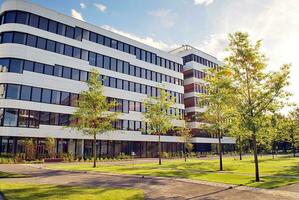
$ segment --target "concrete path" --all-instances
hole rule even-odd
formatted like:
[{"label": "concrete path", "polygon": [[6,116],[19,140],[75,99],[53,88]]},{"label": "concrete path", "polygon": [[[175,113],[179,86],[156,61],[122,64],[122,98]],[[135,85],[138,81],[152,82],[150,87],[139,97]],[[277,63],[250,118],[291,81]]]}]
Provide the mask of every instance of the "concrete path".
[{"label": "concrete path", "polygon": [[276,190],[268,190],[243,187],[233,187],[223,184],[217,184],[201,181],[181,180],[177,180],[169,178],[159,178],[147,177],[143,178],[139,176],[115,175],[101,173],[91,172],[86,173],[82,172],[76,172],[53,170],[39,168],[39,165],[23,165],[0,165],[0,171],[30,175],[33,177],[26,178],[0,179],[0,181],[23,182],[27,183],[65,185],[77,186],[108,187],[115,187],[138,188],[144,190],[145,198],[151,200],[157,199],[162,200],[166,199],[169,200],[195,200],[199,199],[210,200],[226,199],[233,200],[247,199],[264,200],[277,199],[281,200],[288,199],[292,200],[299,199],[299,193]]}]

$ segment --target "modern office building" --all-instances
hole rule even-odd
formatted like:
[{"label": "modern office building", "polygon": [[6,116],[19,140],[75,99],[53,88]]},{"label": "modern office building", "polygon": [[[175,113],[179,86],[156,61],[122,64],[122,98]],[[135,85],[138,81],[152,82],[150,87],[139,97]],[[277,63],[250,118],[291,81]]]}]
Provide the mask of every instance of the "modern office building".
[{"label": "modern office building", "polygon": [[[184,99],[188,101],[188,96],[184,96],[188,81],[184,83],[184,73],[193,62],[186,62],[185,55],[175,54],[162,51],[104,29],[42,7],[24,1],[10,0],[2,3],[0,22],[0,132],[0,152],[16,153],[24,151],[23,140],[27,138],[33,138],[37,146],[37,154],[45,154],[44,146],[45,138],[50,137],[55,138],[57,153],[71,153],[77,156],[87,156],[91,155],[92,144],[91,137],[64,127],[69,124],[70,115],[75,111],[80,92],[87,89],[86,81],[88,80],[90,70],[95,67],[103,77],[104,93],[110,101],[114,99],[119,103],[115,109],[122,113],[115,125],[116,131],[98,136],[97,149],[99,156],[115,156],[121,152],[129,154],[133,151],[140,157],[151,157],[157,155],[157,136],[142,133],[141,127],[147,127],[142,121],[142,113],[144,109],[143,100],[149,96],[159,96],[158,87],[163,87],[176,99],[176,103],[169,112],[177,115],[181,119],[173,120],[173,125],[178,126],[182,125],[185,111]],[[183,146],[180,138],[171,134],[161,137],[163,151],[174,152],[182,151]],[[210,143],[217,140],[210,138],[205,138],[195,135],[193,143]],[[187,114],[192,113],[194,109],[187,103]],[[233,140],[224,138],[224,142],[233,143]]]},{"label": "modern office building", "polygon": [[[207,70],[210,68],[215,68],[223,64],[213,56],[208,54],[189,45],[184,45],[180,47],[170,52],[170,53],[182,58],[183,60],[183,69],[182,73],[184,74],[184,95],[185,115],[185,119],[188,127],[190,127],[192,131],[194,146],[196,151],[207,151],[211,150],[213,144],[217,144],[216,136],[207,133],[200,129],[200,123],[196,118],[197,115],[205,111],[205,105],[200,105],[200,101],[199,101],[201,93],[206,93],[207,84],[204,80],[207,75]],[[222,140],[223,144],[230,144],[235,143],[233,139],[225,136]]]}]

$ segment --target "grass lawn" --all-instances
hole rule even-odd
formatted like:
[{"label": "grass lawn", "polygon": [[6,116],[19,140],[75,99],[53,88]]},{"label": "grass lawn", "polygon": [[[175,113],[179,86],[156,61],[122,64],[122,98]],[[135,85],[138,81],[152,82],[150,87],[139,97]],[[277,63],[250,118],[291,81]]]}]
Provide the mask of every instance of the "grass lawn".
[{"label": "grass lawn", "polygon": [[31,177],[27,175],[18,174],[15,174],[11,173],[3,172],[0,171],[0,179],[3,178],[22,178]]},{"label": "grass lawn", "polygon": [[189,159],[186,163],[182,160],[165,160],[160,167],[157,162],[142,164],[135,164],[131,163],[121,164],[99,164],[97,168],[92,168],[92,164],[58,164],[48,165],[48,168],[64,170],[76,170],[91,171],[106,172],[120,174],[129,174],[150,176],[171,177],[183,178],[216,182],[241,185],[264,188],[274,188],[295,183],[299,183],[299,158],[293,158],[280,156],[273,159],[269,156],[259,157],[259,161],[261,180],[259,183],[254,182],[254,164],[252,156],[246,157],[241,161],[233,158],[224,158],[223,162],[224,172],[218,172],[219,166],[218,159],[203,160],[197,159]]},{"label": "grass lawn", "polygon": [[16,183],[4,182],[0,181],[0,190],[4,195],[7,200],[11,200],[15,199],[22,200],[45,200],[57,200],[61,199],[68,200],[78,199],[83,200],[138,200],[144,199],[143,191],[136,189],[125,189],[103,188],[94,188],[65,186],[47,185],[36,185],[30,184]]}]

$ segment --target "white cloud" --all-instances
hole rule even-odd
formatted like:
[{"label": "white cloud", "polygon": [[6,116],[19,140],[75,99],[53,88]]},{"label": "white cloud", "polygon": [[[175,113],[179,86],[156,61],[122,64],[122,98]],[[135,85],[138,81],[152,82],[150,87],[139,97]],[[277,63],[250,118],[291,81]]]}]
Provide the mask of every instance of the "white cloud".
[{"label": "white cloud", "polygon": [[225,54],[224,49],[227,45],[225,41],[227,41],[227,34],[237,31],[244,31],[249,32],[252,42],[262,38],[262,50],[269,59],[269,65],[267,70],[277,70],[285,63],[292,63],[290,83],[291,83],[288,89],[295,95],[290,99],[293,101],[299,103],[299,81],[298,77],[299,71],[299,59],[298,55],[299,37],[299,15],[298,11],[299,5],[299,0],[290,0],[286,1],[274,0],[266,4],[259,1],[245,0],[241,2],[237,1],[228,3],[230,4],[222,8],[223,12],[218,12],[213,21],[222,21],[217,26],[212,35],[199,44],[197,47],[214,55],[219,58],[223,58]]},{"label": "white cloud", "polygon": [[75,10],[76,9],[71,9],[71,16],[77,19],[84,21],[84,20],[81,13]]},{"label": "white cloud", "polygon": [[148,36],[144,37],[140,37],[133,34],[129,33],[119,30],[116,29],[108,25],[103,25],[102,28],[124,36],[137,41],[143,43],[161,50],[168,51],[176,48],[180,46],[177,44],[168,44],[162,41],[157,41],[151,37]]},{"label": "white cloud", "polygon": [[175,17],[171,10],[167,9],[156,9],[158,10],[153,10],[148,12],[147,14],[153,17],[157,18],[159,24],[160,23],[163,27],[170,28],[168,27],[173,27],[175,24],[175,20],[174,22]]},{"label": "white cloud", "polygon": [[213,34],[211,35],[198,45],[196,45],[196,49],[197,48],[216,57],[221,60],[226,56],[226,52],[222,50],[227,46],[227,35],[223,33],[219,33],[217,34]]},{"label": "white cloud", "polygon": [[208,5],[214,2],[212,1],[214,0],[193,0],[194,4],[197,5]]},{"label": "white cloud", "polygon": [[86,8],[86,5],[82,2],[81,1],[80,6],[83,10],[84,9]]},{"label": "white cloud", "polygon": [[99,11],[104,12],[107,10],[107,6],[104,5],[99,3],[95,3],[93,4]]}]

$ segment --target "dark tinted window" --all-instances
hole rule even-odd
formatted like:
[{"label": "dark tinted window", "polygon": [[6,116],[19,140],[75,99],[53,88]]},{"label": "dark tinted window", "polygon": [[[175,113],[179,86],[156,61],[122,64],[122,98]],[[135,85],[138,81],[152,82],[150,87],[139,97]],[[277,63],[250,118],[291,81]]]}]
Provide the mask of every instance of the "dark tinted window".
[{"label": "dark tinted window", "polygon": [[72,79],[75,80],[79,80],[79,76],[80,76],[79,70],[75,69],[72,69]]},{"label": "dark tinted window", "polygon": [[30,111],[29,123],[29,127],[36,128],[40,127],[39,126],[39,116],[40,112],[38,111]]},{"label": "dark tinted window", "polygon": [[65,78],[69,78],[70,80],[71,76],[71,68],[65,67],[63,69],[63,77]]},{"label": "dark tinted window", "polygon": [[49,51],[55,52],[55,42],[51,40],[47,40],[47,45],[46,49]]},{"label": "dark tinted window", "polygon": [[102,44],[103,46],[104,42],[104,36],[100,35],[97,35],[97,43]]},{"label": "dark tinted window", "polygon": [[65,50],[64,55],[71,56],[72,56],[73,51],[73,47],[68,45],[65,45]]},{"label": "dark tinted window", "polygon": [[117,41],[115,40],[111,40],[111,46],[112,48],[117,49]]},{"label": "dark tinted window", "polygon": [[145,80],[146,76],[146,69],[141,68],[141,78],[144,78]]},{"label": "dark tinted window", "polygon": [[46,39],[38,37],[37,40],[37,48],[44,49],[46,48]]},{"label": "dark tinted window", "polygon": [[88,40],[89,40],[89,34],[90,32],[86,30],[83,29],[83,39]]},{"label": "dark tinted window", "polygon": [[57,91],[53,90],[52,92],[51,103],[54,104],[60,104],[60,91]]},{"label": "dark tinted window", "polygon": [[110,87],[115,88],[116,88],[116,79],[112,77],[110,77]]},{"label": "dark tinted window", "polygon": [[123,81],[121,79],[117,79],[117,87],[118,89],[122,89],[123,87],[123,83],[122,85]]},{"label": "dark tinted window", "polygon": [[135,67],[136,66],[130,65],[130,69],[129,73],[130,75],[135,76]]},{"label": "dark tinted window", "polygon": [[5,23],[14,23],[16,19],[16,12],[14,11],[10,11],[6,13],[5,19]]},{"label": "dark tinted window", "polygon": [[56,43],[56,53],[63,54],[64,52],[64,44],[58,43]]},{"label": "dark tinted window", "polygon": [[82,29],[78,27],[75,27],[75,39],[81,41],[82,39]]},{"label": "dark tinted window", "polygon": [[125,62],[123,64],[123,73],[128,74],[129,74],[129,63]]},{"label": "dark tinted window", "polygon": [[44,64],[40,63],[35,63],[34,70],[34,72],[41,73],[43,73],[44,68]]},{"label": "dark tinted window", "polygon": [[39,102],[40,102],[41,98],[41,88],[39,88],[33,87],[32,90],[32,98],[31,96],[32,101]]},{"label": "dark tinted window", "polygon": [[105,40],[104,45],[110,47],[111,43],[111,39],[107,37],[105,37]]},{"label": "dark tinted window", "polygon": [[34,47],[36,46],[37,41],[37,37],[32,35],[27,35],[27,45]]},{"label": "dark tinted window", "polygon": [[51,101],[51,90],[47,89],[43,89],[42,92],[42,102],[45,103],[50,103]]},{"label": "dark tinted window", "polygon": [[45,65],[44,68],[44,73],[48,75],[53,75],[53,72],[54,68],[53,70],[54,67],[50,65]]},{"label": "dark tinted window", "polygon": [[96,54],[92,52],[89,52],[89,64],[95,66],[96,66]]},{"label": "dark tinted window", "polygon": [[39,24],[39,28],[47,31],[48,29],[48,19],[44,18],[45,17],[40,17]]},{"label": "dark tinted window", "polygon": [[24,64],[24,70],[31,71],[33,71],[34,63],[31,61],[25,61]]},{"label": "dark tinted window", "polygon": [[29,19],[29,14],[24,12],[18,11],[17,16],[16,23],[27,24]]},{"label": "dark tinted window", "polygon": [[12,43],[13,39],[13,33],[11,32],[5,32],[7,33],[3,33],[2,36],[2,43]]},{"label": "dark tinted window", "polygon": [[50,124],[53,125],[59,125],[59,113],[50,113]]},{"label": "dark tinted window", "polygon": [[19,99],[20,91],[20,86],[18,85],[13,84],[9,84],[7,85],[6,98],[9,99]]},{"label": "dark tinted window", "polygon": [[131,53],[129,54],[135,55],[135,47],[134,46],[130,46],[129,52]]},{"label": "dark tinted window", "polygon": [[117,71],[122,73],[123,71],[123,61],[119,60],[117,60]]},{"label": "dark tinted window", "polygon": [[53,33],[57,33],[57,22],[52,20],[49,21],[49,26],[48,30]]},{"label": "dark tinted window", "polygon": [[40,124],[45,124],[46,125],[50,124],[50,113],[48,112],[41,112],[40,115]]},{"label": "dark tinted window", "polygon": [[123,46],[124,46],[122,42],[118,41],[117,49],[121,51],[123,51]]},{"label": "dark tinted window", "polygon": [[69,26],[67,26],[66,29],[66,37],[73,38],[74,38],[74,28]]},{"label": "dark tinted window", "polygon": [[61,92],[61,104],[64,105],[68,105],[66,106],[70,105],[70,94],[67,92]]},{"label": "dark tinted window", "polygon": [[129,91],[130,91],[134,92],[135,90],[135,83],[133,82],[129,82]]},{"label": "dark tinted window", "polygon": [[93,42],[97,42],[97,35],[95,33],[91,32],[90,33],[90,40]]},{"label": "dark tinted window", "polygon": [[96,63],[97,61],[96,66],[97,66],[102,68],[103,66],[103,55],[97,54],[97,58]]},{"label": "dark tinted window", "polygon": [[81,52],[81,59],[88,61],[88,51],[82,49]]},{"label": "dark tinted window", "polygon": [[106,56],[104,56],[104,68],[106,69],[110,69],[110,58]]},{"label": "dark tinted window", "polygon": [[57,65],[55,65],[54,68],[54,76],[62,77],[63,68],[61,66]]},{"label": "dark tinted window", "polygon": [[137,77],[141,77],[141,71],[139,67],[135,67],[135,74]]},{"label": "dark tinted window", "polygon": [[28,126],[29,110],[19,110],[18,125],[20,127],[28,127]]},{"label": "dark tinted window", "polygon": [[7,108],[5,109],[4,118],[3,125],[6,126],[17,126],[17,125],[18,109]]},{"label": "dark tinted window", "polygon": [[123,112],[128,113],[129,111],[129,104],[128,100],[123,100]]},{"label": "dark tinted window", "polygon": [[24,44],[26,43],[26,34],[17,32],[15,32],[14,35],[13,43]]},{"label": "dark tinted window", "polygon": [[57,33],[60,35],[66,36],[65,35],[66,28],[64,24],[58,23],[58,28]]},{"label": "dark tinted window", "polygon": [[30,100],[31,98],[31,87],[29,86],[22,86],[21,91],[20,99],[23,100]]},{"label": "dark tinted window", "polygon": [[124,44],[124,52],[129,53],[129,45],[128,44]]},{"label": "dark tinted window", "polygon": [[116,67],[117,61],[115,58],[111,58],[111,62],[110,67],[111,65],[111,70],[116,71]]},{"label": "dark tinted window", "polygon": [[11,59],[10,61],[9,72],[20,73],[22,73],[23,69],[23,61],[19,59]]},{"label": "dark tinted window", "polygon": [[81,57],[81,49],[74,47],[73,56],[74,57],[80,59]]},{"label": "dark tinted window", "polygon": [[37,15],[31,14],[30,13],[29,24],[29,25],[37,28],[38,26],[39,17]]},{"label": "dark tinted window", "polygon": [[125,90],[129,90],[129,85],[128,81],[124,80],[123,81],[123,89]]},{"label": "dark tinted window", "polygon": [[85,71],[80,71],[80,80],[83,81],[87,81],[87,72]]}]

